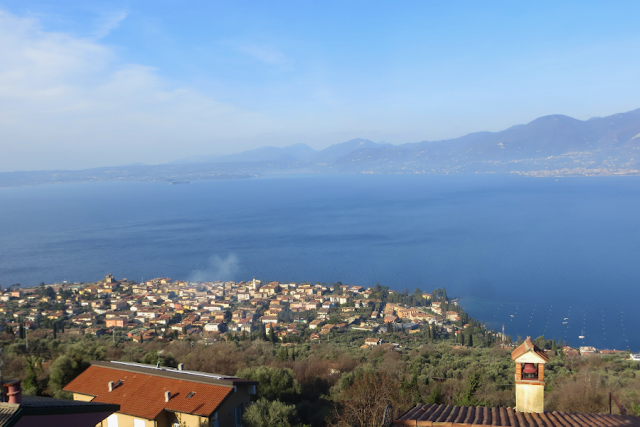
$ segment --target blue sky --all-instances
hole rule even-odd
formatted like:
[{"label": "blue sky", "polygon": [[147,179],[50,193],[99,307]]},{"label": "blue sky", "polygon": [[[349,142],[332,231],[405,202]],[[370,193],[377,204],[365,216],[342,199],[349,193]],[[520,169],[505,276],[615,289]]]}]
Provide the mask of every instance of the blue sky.
[{"label": "blue sky", "polygon": [[0,0],[0,171],[90,167],[138,162],[161,163],[189,156],[233,153],[265,145],[282,146],[303,142],[318,149],[357,137],[396,144],[450,138],[481,130],[496,131],[549,114],[563,114],[582,119],[640,108],[640,33],[636,21],[640,11],[639,2],[541,2],[329,1],[218,2],[214,1],[104,1],[100,2]]}]

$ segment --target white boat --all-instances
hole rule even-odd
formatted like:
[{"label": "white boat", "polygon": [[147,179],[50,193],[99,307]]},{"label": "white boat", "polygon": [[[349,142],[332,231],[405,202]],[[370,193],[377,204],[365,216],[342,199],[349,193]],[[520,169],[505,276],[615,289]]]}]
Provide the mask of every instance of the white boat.
[{"label": "white boat", "polygon": [[569,323],[565,321],[563,322],[561,323],[563,324],[567,324]]},{"label": "white boat", "polygon": [[580,335],[579,338],[579,339],[583,339],[586,337],[584,335]]}]

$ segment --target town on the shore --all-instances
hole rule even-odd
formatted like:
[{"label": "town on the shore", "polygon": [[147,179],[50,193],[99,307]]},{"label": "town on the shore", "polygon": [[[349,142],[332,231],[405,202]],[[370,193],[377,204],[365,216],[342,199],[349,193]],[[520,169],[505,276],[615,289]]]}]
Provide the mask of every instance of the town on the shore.
[{"label": "town on the shore", "polygon": [[[93,283],[62,283],[26,288],[14,285],[2,290],[0,297],[0,315],[4,331],[28,339],[29,334],[77,335],[92,334],[96,336],[112,335],[114,340],[129,340],[137,342],[184,340],[209,344],[219,340],[261,338],[285,344],[324,340],[349,331],[365,332],[362,347],[384,343],[384,334],[401,333],[407,336],[425,334],[431,338],[452,339],[462,345],[474,345],[473,335],[481,335],[488,342],[511,346],[511,338],[497,331],[488,331],[483,324],[470,318],[458,304],[457,300],[447,298],[446,289],[438,289],[430,294],[417,289],[413,293],[393,291],[379,285],[372,287],[342,284],[262,282],[258,280],[242,281],[189,282],[167,278],[157,278],[139,283],[125,279],[118,280],[108,273],[105,278]],[[566,353],[585,354],[599,352],[593,347],[571,348],[567,345],[563,349]]]}]

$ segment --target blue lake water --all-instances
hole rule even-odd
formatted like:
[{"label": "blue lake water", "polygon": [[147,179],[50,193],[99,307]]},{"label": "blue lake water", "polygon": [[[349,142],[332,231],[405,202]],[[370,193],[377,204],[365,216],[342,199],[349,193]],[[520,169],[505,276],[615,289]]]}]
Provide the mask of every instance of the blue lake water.
[{"label": "blue lake water", "polygon": [[371,287],[377,282],[397,290],[431,290],[446,285],[449,295],[456,295],[470,314],[499,330],[504,322],[507,334],[555,337],[573,344],[640,351],[640,308],[640,177],[538,179],[504,176],[339,175],[327,176],[310,175],[201,182],[175,186],[157,183],[99,183],[0,189],[0,282],[4,287],[17,282],[24,286],[65,281],[95,281],[108,273],[137,280],[161,276],[192,280],[247,279],[352,283]]}]

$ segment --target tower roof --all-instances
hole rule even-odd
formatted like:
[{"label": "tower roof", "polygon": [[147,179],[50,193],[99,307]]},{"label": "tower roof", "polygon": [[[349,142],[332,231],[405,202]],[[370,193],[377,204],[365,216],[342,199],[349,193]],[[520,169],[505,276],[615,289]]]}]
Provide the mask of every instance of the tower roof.
[{"label": "tower roof", "polygon": [[549,358],[547,354],[533,343],[529,335],[522,344],[514,350],[511,354],[512,359],[515,360],[519,358],[525,354],[531,351],[542,358],[546,362],[548,362]]}]

